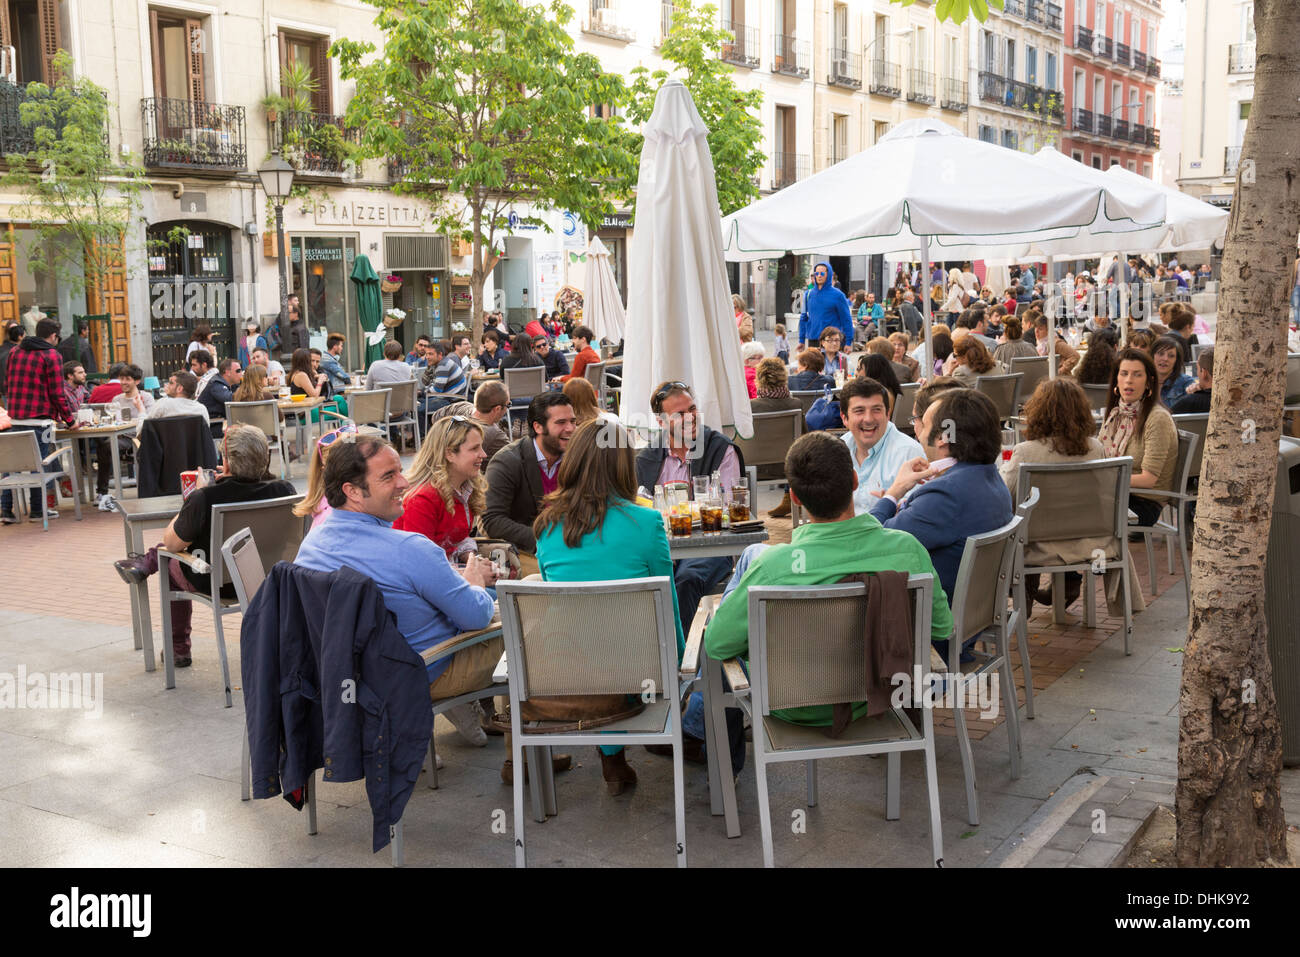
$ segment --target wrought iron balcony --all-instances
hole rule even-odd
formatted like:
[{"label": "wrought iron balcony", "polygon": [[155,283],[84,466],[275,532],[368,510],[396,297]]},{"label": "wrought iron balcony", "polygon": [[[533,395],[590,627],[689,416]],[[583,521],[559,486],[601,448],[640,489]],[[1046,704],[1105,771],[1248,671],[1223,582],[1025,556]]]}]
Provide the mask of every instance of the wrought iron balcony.
[{"label": "wrought iron balcony", "polygon": [[774,39],[774,52],[772,72],[804,78],[809,77],[811,56],[809,42],[797,40],[793,37],[777,35]]},{"label": "wrought iron balcony", "polygon": [[906,97],[908,101],[924,103],[932,105],[935,103],[935,75],[927,71],[914,69],[909,69],[909,83]]},{"label": "wrought iron balcony", "polygon": [[1146,143],[1147,128],[1139,124],[1135,123],[1131,125],[1130,134],[1130,139],[1132,143],[1142,146]]},{"label": "wrought iron balcony", "polygon": [[1096,120],[1096,135],[1103,136],[1109,137],[1112,132],[1112,117],[1108,114],[1097,113],[1095,118]]},{"label": "wrought iron balcony", "polygon": [[225,173],[246,170],[248,161],[244,108],[176,98],[144,98],[141,102],[143,138],[143,163],[148,169],[169,168],[195,171],[206,170]]},{"label": "wrought iron balcony", "polygon": [[871,64],[870,84],[869,93],[898,97],[902,96],[901,65],[878,59],[872,59]]},{"label": "wrought iron balcony", "polygon": [[1008,16],[1014,16],[1023,18],[1025,15],[1025,9],[1022,0],[1005,0],[1003,13]]},{"label": "wrought iron balcony", "polygon": [[599,36],[624,42],[632,42],[635,38],[635,32],[616,7],[608,5],[607,0],[590,0],[590,12],[582,26],[583,33]]},{"label": "wrought iron balcony", "polygon": [[1253,73],[1255,69],[1256,47],[1255,42],[1234,44],[1229,45],[1229,61],[1228,72],[1232,74]]},{"label": "wrought iron balcony", "polygon": [[1084,26],[1076,25],[1075,36],[1075,48],[1081,50],[1091,53],[1093,51],[1094,37],[1092,30]]},{"label": "wrought iron balcony", "polygon": [[827,81],[829,85],[838,86],[853,89],[862,89],[862,62],[861,55],[850,52],[846,46],[832,46],[828,52],[829,61]]},{"label": "wrought iron balcony", "polygon": [[999,74],[989,71],[980,71],[978,75],[979,91],[979,97],[982,101],[996,103],[1004,103],[1007,93],[1007,79]]},{"label": "wrought iron balcony", "polygon": [[1132,53],[1132,65],[1135,71],[1142,73],[1147,71],[1148,62],[1146,53],[1135,49]]},{"label": "wrought iron balcony", "polygon": [[773,165],[771,182],[773,191],[777,191],[809,176],[809,157],[805,154],[777,152],[772,154]]},{"label": "wrought iron balcony", "polygon": [[969,102],[968,86],[966,82],[946,77],[943,81],[943,91],[940,105],[942,109],[959,112],[964,112],[968,110]]},{"label": "wrought iron balcony", "polygon": [[731,32],[735,39],[723,40],[720,52],[720,60],[749,68],[758,67],[760,62],[759,47],[759,31],[757,27],[750,27],[725,20],[721,22],[722,30]]},{"label": "wrought iron balcony", "polygon": [[1116,43],[1114,56],[1117,63],[1127,67],[1131,64],[1131,49],[1129,45],[1124,43]]},{"label": "wrought iron balcony", "polygon": [[35,151],[36,145],[32,128],[21,121],[20,105],[33,98],[24,87],[13,84],[0,77],[0,154],[29,154]]},{"label": "wrought iron balcony", "polygon": [[1027,0],[1025,10],[1025,19],[1034,23],[1043,23],[1045,19],[1044,5],[1043,0]]},{"label": "wrought iron balcony", "polygon": [[350,171],[349,159],[352,149],[358,143],[358,130],[345,126],[342,116],[329,114],[295,111],[281,114],[276,123],[271,125],[271,148],[280,150],[281,154],[301,175],[333,177],[340,176]]},{"label": "wrought iron balcony", "polygon": [[1063,11],[1061,6],[1049,2],[1046,7],[1046,25],[1048,29],[1056,31],[1063,31]]},{"label": "wrought iron balcony", "polygon": [[1096,54],[1099,56],[1114,59],[1114,45],[1113,40],[1109,37],[1099,35],[1096,39]]},{"label": "wrought iron balcony", "polygon": [[1127,120],[1115,118],[1113,125],[1113,138],[1117,140],[1129,140],[1129,123]]},{"label": "wrought iron balcony", "polygon": [[1073,121],[1072,128],[1077,131],[1089,133],[1093,133],[1095,129],[1094,114],[1089,110],[1076,107],[1073,112]]},{"label": "wrought iron balcony", "polygon": [[1146,146],[1158,149],[1160,146],[1160,137],[1159,130],[1154,128],[1148,127],[1146,130]]},{"label": "wrought iron balcony", "polygon": [[1241,157],[1242,147],[1238,146],[1234,147],[1230,146],[1225,148],[1224,171],[1224,176],[1235,176],[1238,170]]},{"label": "wrought iron balcony", "polygon": [[1161,61],[1155,57],[1149,57],[1146,70],[1148,76],[1155,78],[1160,78],[1161,74]]}]

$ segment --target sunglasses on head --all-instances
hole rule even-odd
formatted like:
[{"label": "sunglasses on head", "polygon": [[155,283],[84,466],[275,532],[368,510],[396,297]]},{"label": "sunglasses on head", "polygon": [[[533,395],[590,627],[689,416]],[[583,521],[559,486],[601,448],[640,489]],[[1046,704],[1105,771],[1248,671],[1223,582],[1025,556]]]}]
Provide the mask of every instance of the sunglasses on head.
[{"label": "sunglasses on head", "polygon": [[321,436],[317,444],[317,451],[323,464],[326,449],[339,440],[353,440],[358,433],[357,425],[350,423]]},{"label": "sunglasses on head", "polygon": [[660,389],[656,391],[652,397],[652,406],[659,406],[672,392],[679,391],[685,391],[689,393],[690,388],[686,383],[678,381],[672,381],[664,384]]}]

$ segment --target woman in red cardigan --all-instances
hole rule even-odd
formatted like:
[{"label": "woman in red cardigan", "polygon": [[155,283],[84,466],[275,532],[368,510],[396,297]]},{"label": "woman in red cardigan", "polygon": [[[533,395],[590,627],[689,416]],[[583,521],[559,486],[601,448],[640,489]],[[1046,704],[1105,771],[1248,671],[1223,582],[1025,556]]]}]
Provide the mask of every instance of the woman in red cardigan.
[{"label": "woman in red cardigan", "polygon": [[403,514],[392,524],[394,529],[421,533],[444,549],[449,560],[454,562],[477,550],[471,531],[475,518],[483,512],[487,483],[479,469],[486,456],[482,446],[483,431],[477,423],[463,416],[445,416],[432,426],[407,476],[410,487],[405,497]]}]

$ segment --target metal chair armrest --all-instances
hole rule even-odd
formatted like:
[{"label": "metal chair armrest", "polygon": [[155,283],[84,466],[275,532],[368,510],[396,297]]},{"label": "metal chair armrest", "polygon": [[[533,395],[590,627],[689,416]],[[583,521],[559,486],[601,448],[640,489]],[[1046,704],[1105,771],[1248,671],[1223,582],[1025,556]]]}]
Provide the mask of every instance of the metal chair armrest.
[{"label": "metal chair armrest", "polygon": [[351,421],[349,417],[330,409],[327,409],[321,406],[320,411],[322,416],[337,419],[343,422],[349,422]]},{"label": "metal chair armrest", "polygon": [[476,631],[464,632],[443,641],[421,652],[421,657],[426,665],[431,664],[451,656],[464,649],[501,635],[502,631],[501,623],[497,621],[485,628]]},{"label": "metal chair armrest", "polygon": [[72,454],[73,448],[70,446],[62,446],[56,449],[42,460],[42,466],[48,465],[57,458]]},{"label": "metal chair armrest", "polygon": [[748,692],[750,687],[749,680],[742,666],[739,658],[732,658],[721,662],[723,673],[731,688],[733,693]]},{"label": "metal chair armrest", "polygon": [[201,558],[190,552],[173,552],[159,548],[157,553],[159,560],[168,559],[178,561],[189,567],[197,574],[206,574],[211,571],[211,567],[205,559]]}]

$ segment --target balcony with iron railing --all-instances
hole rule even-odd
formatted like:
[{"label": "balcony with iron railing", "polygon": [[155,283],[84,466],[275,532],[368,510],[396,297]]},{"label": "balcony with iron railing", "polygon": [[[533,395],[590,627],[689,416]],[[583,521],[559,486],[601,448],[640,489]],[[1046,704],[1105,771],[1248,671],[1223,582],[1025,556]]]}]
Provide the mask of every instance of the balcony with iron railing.
[{"label": "balcony with iron railing", "polygon": [[909,81],[906,99],[911,102],[923,103],[933,105],[935,101],[935,75],[925,70],[909,69],[908,74]]},{"label": "balcony with iron railing", "polygon": [[1127,120],[1116,118],[1113,123],[1113,138],[1117,140],[1129,140],[1129,123]]},{"label": "balcony with iron railing", "polygon": [[635,31],[620,10],[610,5],[608,0],[591,0],[589,14],[582,26],[582,31],[586,34],[598,36],[623,42],[631,42],[635,40]]},{"label": "balcony with iron railing", "polygon": [[1238,170],[1241,157],[1242,147],[1238,146],[1225,147],[1224,164],[1224,176],[1235,176]]},{"label": "balcony with iron railing", "polygon": [[810,74],[811,55],[809,42],[779,35],[774,38],[774,50],[772,72],[803,78],[808,78]]},{"label": "balcony with iron railing", "polygon": [[1233,74],[1253,73],[1255,69],[1256,44],[1253,42],[1233,44],[1229,45],[1229,56],[1228,73]]},{"label": "balcony with iron railing", "polygon": [[1129,133],[1130,142],[1140,146],[1145,146],[1147,135],[1147,128],[1139,123],[1132,123]]},{"label": "balcony with iron railing", "polygon": [[721,29],[732,34],[734,38],[722,40],[719,59],[732,64],[754,69],[760,65],[759,42],[759,28],[724,20],[721,24]]},{"label": "balcony with iron railing", "polygon": [[1076,25],[1075,34],[1075,48],[1090,53],[1093,51],[1094,37],[1092,30],[1084,26]]},{"label": "balcony with iron railing", "polygon": [[1025,9],[1023,0],[1005,0],[1003,11],[1004,15],[1024,18],[1025,14]]},{"label": "balcony with iron railing", "polygon": [[1055,4],[1048,3],[1046,7],[1046,25],[1048,29],[1059,32],[1063,32],[1063,11],[1061,7]]},{"label": "balcony with iron railing", "polygon": [[1160,137],[1159,130],[1154,128],[1148,127],[1146,130],[1146,146],[1158,149],[1160,146]]},{"label": "balcony with iron railing", "polygon": [[16,85],[0,77],[0,157],[10,154],[30,154],[36,150],[35,138],[33,129],[22,121],[20,108],[21,104],[35,98],[25,86]]},{"label": "balcony with iron railing", "polygon": [[1112,126],[1113,118],[1108,114],[1097,113],[1095,118],[1096,120],[1096,135],[1108,137],[1112,135]]},{"label": "balcony with iron railing", "polygon": [[1008,81],[1000,74],[990,71],[980,71],[978,75],[979,97],[981,101],[1000,104],[1005,102]]},{"label": "balcony with iron railing", "polygon": [[1146,72],[1149,77],[1160,79],[1161,73],[1161,60],[1152,56],[1148,58]]},{"label": "balcony with iron railing", "polygon": [[1134,70],[1140,73],[1146,73],[1148,62],[1146,53],[1138,50],[1132,50],[1132,65]]},{"label": "balcony with iron railing", "polygon": [[899,97],[903,95],[900,65],[879,59],[872,59],[870,67],[870,75],[869,92],[885,96]]},{"label": "balcony with iron railing", "polygon": [[853,89],[862,89],[862,55],[850,52],[845,45],[831,47],[828,51],[828,66],[827,81],[829,85]]},{"label": "balcony with iron railing", "polygon": [[1092,134],[1095,129],[1094,114],[1089,110],[1077,107],[1073,110],[1073,118],[1072,129],[1076,131]]},{"label": "balcony with iron railing", "polygon": [[808,155],[794,153],[778,152],[772,154],[772,170],[771,187],[773,191],[777,191],[793,184],[809,176],[810,167]]},{"label": "balcony with iron railing", "polygon": [[170,98],[143,98],[141,104],[144,166],[151,169],[174,169],[195,172],[207,171],[224,174],[246,170],[248,159],[244,107]]},{"label": "balcony with iron railing", "polygon": [[1114,43],[1111,37],[1103,36],[1097,36],[1096,41],[1096,55],[1110,59],[1114,59]]},{"label": "balcony with iron railing", "polygon": [[291,111],[279,115],[278,120],[270,128],[271,148],[278,151],[297,171],[299,176],[331,179],[342,176],[350,171],[348,160],[359,139],[359,130],[345,125],[343,116],[320,113]]},{"label": "balcony with iron railing", "polygon": [[1131,65],[1131,49],[1129,45],[1124,43],[1116,43],[1114,57],[1116,62],[1123,66],[1127,67]]},{"label": "balcony with iron railing", "polygon": [[1026,0],[1025,11],[1025,19],[1032,23],[1042,24],[1045,19],[1045,5],[1043,0]]},{"label": "balcony with iron railing", "polygon": [[964,112],[968,110],[969,104],[968,84],[964,81],[957,80],[952,78],[943,78],[943,90],[940,105],[942,109],[958,112]]}]

